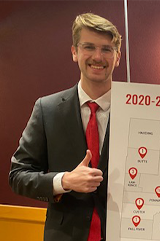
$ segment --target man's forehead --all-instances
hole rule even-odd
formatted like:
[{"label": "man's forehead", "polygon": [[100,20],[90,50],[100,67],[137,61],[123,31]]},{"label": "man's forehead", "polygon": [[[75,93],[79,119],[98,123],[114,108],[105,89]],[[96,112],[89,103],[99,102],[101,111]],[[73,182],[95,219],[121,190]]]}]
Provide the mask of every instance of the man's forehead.
[{"label": "man's forehead", "polygon": [[106,33],[102,33],[94,30],[86,29],[88,28],[83,28],[80,33],[80,41],[93,43],[95,44],[99,42],[101,42],[102,45],[105,45],[112,44],[112,39],[111,35],[110,35]]}]

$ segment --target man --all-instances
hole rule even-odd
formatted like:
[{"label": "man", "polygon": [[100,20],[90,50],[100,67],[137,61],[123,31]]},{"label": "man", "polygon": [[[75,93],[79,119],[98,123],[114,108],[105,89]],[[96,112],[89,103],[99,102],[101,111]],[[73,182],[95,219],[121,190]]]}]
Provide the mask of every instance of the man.
[{"label": "man", "polygon": [[44,239],[46,241],[56,240],[61,241],[94,241],[105,240],[107,187],[108,163],[109,125],[110,91],[113,71],[115,67],[119,66],[120,56],[121,37],[116,28],[111,22],[99,16],[89,13],[77,16],[72,26],[73,42],[72,50],[73,61],[78,63],[81,74],[80,82],[72,88],[46,97],[40,98],[36,103],[30,119],[20,141],[19,147],[12,158],[12,162],[10,174],[10,184],[13,190],[18,194],[48,202],[48,206],[45,226]]}]

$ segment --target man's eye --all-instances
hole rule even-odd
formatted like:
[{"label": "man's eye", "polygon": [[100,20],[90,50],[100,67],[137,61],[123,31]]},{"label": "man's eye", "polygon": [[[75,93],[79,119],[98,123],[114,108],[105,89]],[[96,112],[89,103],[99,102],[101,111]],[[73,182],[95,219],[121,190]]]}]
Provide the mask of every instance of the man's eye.
[{"label": "man's eye", "polygon": [[106,52],[110,52],[114,51],[110,48],[106,47],[101,49],[103,50],[101,51]]},{"label": "man's eye", "polygon": [[84,49],[89,50],[94,50],[96,48],[94,46],[90,45],[86,45],[85,44]]}]

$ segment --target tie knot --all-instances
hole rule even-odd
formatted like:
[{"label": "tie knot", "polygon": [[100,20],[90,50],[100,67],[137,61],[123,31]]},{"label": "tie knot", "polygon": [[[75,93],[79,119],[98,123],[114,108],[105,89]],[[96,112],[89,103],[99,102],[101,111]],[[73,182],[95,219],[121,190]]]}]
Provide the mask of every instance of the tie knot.
[{"label": "tie knot", "polygon": [[87,104],[89,107],[91,111],[91,113],[96,113],[96,112],[99,107],[99,105],[97,103],[93,102],[87,102]]}]

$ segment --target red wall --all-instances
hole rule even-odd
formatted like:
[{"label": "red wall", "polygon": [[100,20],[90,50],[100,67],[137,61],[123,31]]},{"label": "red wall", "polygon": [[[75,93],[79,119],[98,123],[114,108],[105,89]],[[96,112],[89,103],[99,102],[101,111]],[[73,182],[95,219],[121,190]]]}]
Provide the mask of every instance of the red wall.
[{"label": "red wall", "polygon": [[[79,79],[79,71],[77,66],[72,60],[70,49],[72,43],[71,32],[72,22],[78,14],[90,11],[105,17],[112,21],[118,28],[123,37],[122,52],[122,57],[120,67],[116,69],[114,76],[114,80],[119,81],[126,81],[125,52],[125,32],[124,19],[123,0],[115,1],[57,1],[35,2],[30,1],[26,2],[0,2],[0,149],[0,203],[33,206],[45,206],[45,204],[37,201],[15,195],[11,190],[8,184],[8,174],[10,166],[10,159],[18,145],[18,141],[30,115],[33,106],[36,99],[41,96],[50,94],[69,87],[75,84]],[[159,57],[160,53],[159,41],[160,3],[157,1],[129,1],[129,31],[130,43],[131,77],[131,82],[159,83],[159,73],[158,69],[160,65]]]},{"label": "red wall", "polygon": [[131,77],[131,81],[139,83],[139,82],[143,83],[160,84],[160,30],[159,32],[160,26],[160,1],[154,0],[144,1],[140,1],[129,1],[128,11],[129,13],[129,29],[130,43]]}]

